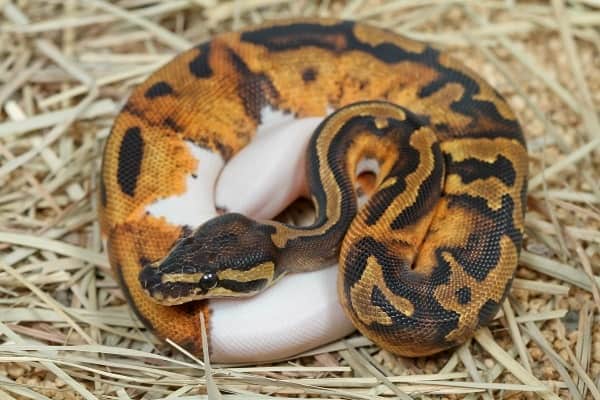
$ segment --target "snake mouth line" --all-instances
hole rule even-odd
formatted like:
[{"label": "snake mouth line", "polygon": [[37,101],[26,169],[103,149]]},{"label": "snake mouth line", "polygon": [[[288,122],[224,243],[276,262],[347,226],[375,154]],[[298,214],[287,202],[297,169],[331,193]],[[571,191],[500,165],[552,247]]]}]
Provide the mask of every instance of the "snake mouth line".
[{"label": "snake mouth line", "polygon": [[142,287],[148,296],[154,301],[164,305],[178,305],[189,301],[201,299],[201,296],[206,295],[210,289],[217,285],[218,279],[215,274],[209,273],[205,274],[201,273],[187,274],[165,274],[160,272],[159,268],[151,264],[144,266],[139,275],[139,280]]},{"label": "snake mouth line", "polygon": [[151,264],[144,266],[139,275],[139,280],[143,290],[154,302],[164,305],[177,305],[192,301],[204,300],[214,298],[246,297],[255,295],[264,289],[269,283],[268,279],[259,278],[245,281],[241,281],[219,277],[218,273],[211,272],[184,274],[162,274],[159,269]]}]

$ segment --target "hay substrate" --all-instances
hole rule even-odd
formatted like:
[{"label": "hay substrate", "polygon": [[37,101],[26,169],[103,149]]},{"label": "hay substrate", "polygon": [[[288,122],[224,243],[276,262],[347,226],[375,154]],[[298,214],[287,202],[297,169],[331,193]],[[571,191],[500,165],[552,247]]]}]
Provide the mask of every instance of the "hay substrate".
[{"label": "hay substrate", "polygon": [[[217,1],[94,0],[0,1],[0,399],[117,399],[141,398],[186,399],[329,398],[333,399],[440,398],[545,398],[600,399],[600,120],[600,1],[591,0],[516,1],[414,0],[285,1],[279,0]],[[531,172],[526,242],[511,294],[493,323],[460,348],[429,358],[407,359],[391,355],[357,335],[293,359],[268,365],[221,366],[198,360],[180,350],[156,349],[156,342],[134,318],[111,274],[98,229],[95,194],[101,149],[115,115],[134,86],[178,52],[205,40],[213,34],[269,19],[304,15],[337,16],[368,21],[447,50],[488,79],[509,101],[518,114],[528,139]]]}]

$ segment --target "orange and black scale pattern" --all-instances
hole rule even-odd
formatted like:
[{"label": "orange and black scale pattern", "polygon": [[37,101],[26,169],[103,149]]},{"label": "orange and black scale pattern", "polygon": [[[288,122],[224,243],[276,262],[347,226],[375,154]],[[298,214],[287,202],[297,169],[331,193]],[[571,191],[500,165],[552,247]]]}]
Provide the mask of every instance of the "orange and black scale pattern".
[{"label": "orange and black scale pattern", "polygon": [[[205,299],[211,296],[240,296],[256,293],[287,271],[312,270],[325,260],[339,259],[338,296],[347,314],[362,333],[393,353],[411,356],[432,354],[465,341],[478,327],[489,323],[509,288],[522,243],[527,175],[527,154],[523,134],[512,112],[502,97],[476,74],[434,48],[364,24],[335,20],[318,19],[283,21],[218,36],[207,43],[180,54],[136,89],[116,120],[105,149],[101,183],[101,222],[114,272],[139,318],[161,338],[169,338],[194,352],[201,353],[200,313],[210,325],[210,313]],[[188,176],[196,171],[198,161],[189,152],[186,140],[221,155],[225,162],[251,141],[260,123],[261,109],[266,106],[302,117],[325,116],[329,107],[335,109],[314,134],[308,150],[308,180],[317,215],[313,226],[298,228],[270,221],[258,222],[237,214],[222,215],[193,231],[148,214],[145,207],[160,199],[184,193]],[[375,159],[380,167],[367,203],[359,209],[356,199],[356,166],[364,158]]]}]

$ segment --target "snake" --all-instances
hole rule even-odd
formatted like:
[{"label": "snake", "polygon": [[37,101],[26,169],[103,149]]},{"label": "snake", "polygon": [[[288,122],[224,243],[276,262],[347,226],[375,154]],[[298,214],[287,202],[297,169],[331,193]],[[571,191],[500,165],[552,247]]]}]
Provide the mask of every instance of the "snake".
[{"label": "snake", "polygon": [[[227,332],[262,329],[267,324],[283,325],[322,303],[311,279],[286,290],[304,290],[291,305],[276,288],[291,276],[318,276],[323,266],[338,264],[326,294],[344,314],[340,317],[378,346],[394,354],[411,357],[432,355],[463,343],[494,318],[511,285],[523,240],[527,189],[527,148],[520,124],[504,97],[474,71],[432,46],[365,23],[337,19],[305,18],[273,21],[213,36],[209,41],[178,54],[133,90],[116,119],[105,144],[99,186],[99,216],[111,267],[129,303],[141,321],[159,338],[168,339],[195,354],[203,353],[201,326],[204,321],[209,349],[219,340],[211,324],[225,312],[210,307],[233,297],[232,310],[271,296],[259,304],[267,319],[239,313]],[[233,210],[221,210],[196,227],[186,221],[194,211],[181,209],[184,219],[174,222],[152,210],[155,203],[187,195],[198,174],[209,169],[213,185],[221,166],[232,162],[254,143],[270,111],[291,121],[319,119],[301,152],[301,166],[291,168],[305,180],[306,196],[314,206],[314,219],[302,226],[267,218],[255,218]],[[261,358],[261,343],[285,339],[294,332],[278,332],[278,338],[247,339],[249,357]],[[307,333],[328,316],[321,308],[299,324]],[[297,134],[283,130],[284,142]],[[218,160],[215,172],[205,159]],[[215,196],[209,189],[195,196]]]}]

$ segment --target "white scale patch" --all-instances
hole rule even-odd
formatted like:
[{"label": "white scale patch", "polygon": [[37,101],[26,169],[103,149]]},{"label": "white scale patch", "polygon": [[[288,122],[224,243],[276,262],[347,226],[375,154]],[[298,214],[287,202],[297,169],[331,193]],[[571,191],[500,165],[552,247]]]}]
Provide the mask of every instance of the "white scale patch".
[{"label": "white scale patch", "polygon": [[[378,175],[380,171],[380,167],[379,163],[376,159],[368,158],[364,158],[359,161],[357,165],[355,173],[357,176],[365,172],[371,172],[376,175]],[[369,198],[367,195],[358,196],[357,203],[359,209],[366,204]]]},{"label": "white scale patch", "polygon": [[296,119],[290,114],[286,114],[267,108],[261,113],[263,122],[259,127],[253,141],[229,161],[220,177],[216,192],[216,202],[219,207],[230,211],[234,211],[260,219],[268,219],[279,213],[305,191],[305,158],[306,148],[312,134],[323,118],[310,118]]},{"label": "white scale patch", "polygon": [[257,362],[275,360],[289,357],[341,338],[354,331],[354,326],[345,316],[337,297],[336,283],[337,275],[337,266],[332,266],[318,271],[286,276],[264,292],[250,299],[224,299],[212,301],[211,338],[212,350],[211,359],[224,363]]},{"label": "white scale patch", "polygon": [[[198,160],[196,175],[187,177],[187,193],[158,201],[147,208],[152,215],[163,217],[172,224],[196,227],[216,215],[215,203],[230,212],[239,212],[254,218],[272,218],[303,192],[305,185],[305,156],[307,144],[314,130],[324,118],[310,118],[296,119],[291,115],[265,107],[261,113],[262,123],[259,127],[255,139],[225,165],[220,156],[190,143],[188,148]],[[210,328],[212,360],[216,362],[254,362],[272,360],[290,356],[340,338],[350,333],[355,329],[345,316],[338,302],[336,284],[337,268],[333,266],[319,271],[285,276],[271,288],[251,298],[210,300],[212,315]]]},{"label": "white scale patch", "polygon": [[193,227],[199,226],[209,219],[217,215],[215,208],[214,197],[215,183],[224,164],[223,159],[217,154],[200,147],[190,142],[186,142],[190,151],[198,161],[197,169],[194,175],[191,175],[186,178],[186,189],[185,193],[179,196],[173,196],[157,201],[145,209],[154,216],[159,217],[164,217],[170,224],[179,225],[187,225]]},{"label": "white scale patch", "polygon": [[367,172],[371,172],[375,174],[376,176],[379,172],[380,168],[378,161],[376,159],[368,158],[363,158],[365,159],[361,159],[357,165],[356,170],[356,175],[360,175],[362,173]]},{"label": "white scale patch", "polygon": [[[260,117],[261,122],[257,129],[256,136],[257,137],[263,136],[264,134],[272,132],[274,128],[280,127],[287,125],[291,125],[299,121],[292,113],[286,112],[272,108],[271,106],[261,108]],[[323,118],[319,118],[320,120]]]}]

